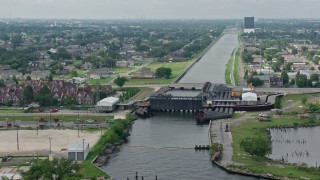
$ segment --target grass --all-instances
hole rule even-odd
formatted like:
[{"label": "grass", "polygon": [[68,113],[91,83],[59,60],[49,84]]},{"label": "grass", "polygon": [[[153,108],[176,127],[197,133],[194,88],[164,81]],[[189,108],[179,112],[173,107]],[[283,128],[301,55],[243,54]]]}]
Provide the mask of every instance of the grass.
[{"label": "grass", "polygon": [[20,113],[24,113],[24,110],[20,109],[0,109],[0,114],[6,113],[11,114]]},{"label": "grass", "polygon": [[149,68],[155,72],[157,68],[164,67],[171,68],[172,70],[172,74],[170,78],[168,79],[163,78],[147,79],[128,79],[130,80],[126,82],[126,85],[134,85],[153,84],[168,84],[174,82],[185,70],[192,62],[193,61],[184,61],[180,62],[156,62],[148,65],[147,68]]},{"label": "grass", "polygon": [[95,85],[96,84],[98,83],[102,85],[108,84],[113,78],[109,77],[108,78],[98,79],[88,79],[88,83],[91,84]]},{"label": "grass", "polygon": [[[284,96],[281,100],[281,104],[283,108],[290,106],[291,103],[297,103],[295,107],[290,107],[291,109],[291,111],[295,111],[299,109],[299,105],[300,107],[302,104],[301,100],[303,99],[301,98],[305,98],[309,100],[317,97],[320,97],[320,93],[311,93],[307,94],[292,94]],[[290,102],[291,101],[293,102]]]},{"label": "grass", "polygon": [[240,74],[239,70],[240,58],[240,47],[236,52],[235,59],[234,70],[233,74],[234,72],[234,77],[235,85],[238,86],[240,85],[240,81],[239,72]]},{"label": "grass", "polygon": [[232,60],[232,56],[228,61],[227,65],[226,63],[225,78],[226,84],[231,84],[231,72]]},{"label": "grass", "polygon": [[261,158],[250,156],[243,151],[240,146],[241,140],[247,137],[253,137],[259,135],[268,139],[268,135],[266,129],[271,126],[292,125],[295,123],[307,123],[299,120],[294,116],[280,116],[278,117],[274,117],[271,122],[259,122],[254,118],[250,118],[243,122],[232,127],[233,147],[233,160],[238,163],[245,164],[240,168],[249,170],[253,172],[260,173],[269,173],[278,176],[282,177],[297,178],[306,177],[312,179],[316,179],[320,177],[320,172],[318,171],[303,168],[289,164],[285,164],[262,157]]},{"label": "grass", "polygon": [[110,72],[111,71],[115,73],[126,73],[131,71],[135,69],[136,68],[128,67],[126,68],[110,68]]},{"label": "grass", "polygon": [[123,133],[125,129],[129,127],[133,119],[129,117],[125,120],[117,120],[111,127],[111,128],[106,130],[96,144],[93,146],[86,159],[81,165],[80,171],[79,172],[82,176],[82,177],[90,179],[94,179],[97,177],[105,177],[109,178],[110,176],[106,173],[94,165],[93,166],[92,162],[96,156],[103,152],[103,151],[106,147],[107,146],[119,142],[121,138],[117,132],[119,133]]},{"label": "grass", "polygon": [[140,87],[139,90],[140,88],[140,92],[131,99],[133,100],[140,100],[152,93],[154,90],[153,88],[145,87]]},{"label": "grass", "polygon": [[[37,114],[35,113],[31,115],[33,116],[8,116],[8,120],[11,121],[11,120],[30,121],[36,121],[38,117],[39,118],[43,118],[47,120],[50,120],[50,114]],[[61,120],[62,118],[63,122],[72,122],[77,121],[78,117],[78,115],[63,115],[63,116],[60,114],[51,114],[51,119],[57,118]],[[98,121],[106,121],[104,120],[114,117],[112,116],[108,116],[106,113],[106,116],[95,116],[83,114],[80,114],[80,120],[85,120],[90,119]],[[6,120],[6,116],[2,116],[1,118],[0,116],[0,120],[4,121]]]}]

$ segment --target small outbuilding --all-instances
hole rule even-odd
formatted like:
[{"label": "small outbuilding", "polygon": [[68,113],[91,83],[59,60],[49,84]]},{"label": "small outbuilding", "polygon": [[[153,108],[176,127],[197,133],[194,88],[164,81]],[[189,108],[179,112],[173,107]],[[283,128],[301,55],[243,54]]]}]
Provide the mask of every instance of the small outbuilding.
[{"label": "small outbuilding", "polygon": [[84,161],[86,158],[89,152],[89,143],[83,141],[81,142],[77,142],[70,145],[68,149],[68,159],[70,159],[78,161]]},{"label": "small outbuilding", "polygon": [[257,99],[257,94],[256,93],[248,92],[247,93],[243,93],[242,96],[242,101],[257,101],[258,97]]},{"label": "small outbuilding", "polygon": [[115,97],[108,97],[106,98],[105,98],[98,102],[96,106],[95,105],[95,110],[98,112],[111,112],[116,109],[117,105],[119,102],[119,98]]}]

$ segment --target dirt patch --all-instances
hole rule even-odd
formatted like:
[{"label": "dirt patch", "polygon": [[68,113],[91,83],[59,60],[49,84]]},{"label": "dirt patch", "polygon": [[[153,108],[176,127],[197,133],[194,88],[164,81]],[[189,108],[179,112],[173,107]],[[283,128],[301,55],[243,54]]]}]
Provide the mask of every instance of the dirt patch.
[{"label": "dirt patch", "polygon": [[51,138],[51,147],[52,153],[58,156],[67,156],[67,150],[70,144],[77,142],[82,142],[82,139],[85,139],[85,142],[88,142],[91,148],[97,142],[100,137],[100,131],[88,132],[87,131],[79,132],[79,138],[77,130],[38,130],[38,136],[36,130],[18,130],[19,147],[19,151],[17,145],[17,131],[13,130],[9,131],[0,131],[0,156],[10,155],[19,156],[27,156],[48,155],[50,152],[50,142],[49,138]]}]

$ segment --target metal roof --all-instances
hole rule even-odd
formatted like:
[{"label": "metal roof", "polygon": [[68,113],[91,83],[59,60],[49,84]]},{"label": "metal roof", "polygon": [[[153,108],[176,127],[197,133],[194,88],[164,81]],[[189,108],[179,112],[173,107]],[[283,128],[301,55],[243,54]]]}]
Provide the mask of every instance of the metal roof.
[{"label": "metal roof", "polygon": [[89,145],[89,144],[88,142],[84,142],[84,144],[81,140],[81,142],[76,142],[72,144],[71,143],[68,149],[68,152],[83,152],[83,147],[84,147],[86,151],[86,149]]}]

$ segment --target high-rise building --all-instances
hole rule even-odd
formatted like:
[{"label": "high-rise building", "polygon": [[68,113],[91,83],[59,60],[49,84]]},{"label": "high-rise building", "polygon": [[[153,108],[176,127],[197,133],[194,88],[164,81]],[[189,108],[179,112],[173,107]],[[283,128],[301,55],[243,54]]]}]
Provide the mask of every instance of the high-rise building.
[{"label": "high-rise building", "polygon": [[255,31],[254,22],[254,17],[244,17],[244,33],[250,33]]}]

